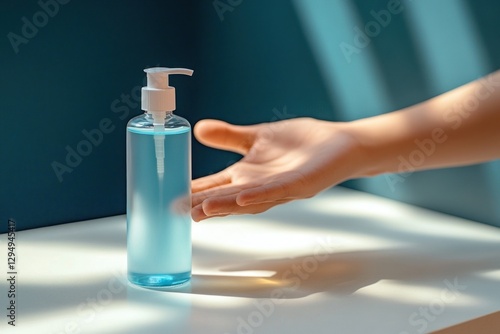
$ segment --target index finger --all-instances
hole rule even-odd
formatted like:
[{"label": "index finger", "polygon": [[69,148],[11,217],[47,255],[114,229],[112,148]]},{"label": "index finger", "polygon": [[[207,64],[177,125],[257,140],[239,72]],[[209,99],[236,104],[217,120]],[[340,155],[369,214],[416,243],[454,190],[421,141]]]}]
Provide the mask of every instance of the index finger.
[{"label": "index finger", "polygon": [[223,170],[219,172],[211,175],[210,175],[196,179],[191,182],[192,193],[195,193],[209,189],[217,187],[231,183],[231,176],[228,170]]}]

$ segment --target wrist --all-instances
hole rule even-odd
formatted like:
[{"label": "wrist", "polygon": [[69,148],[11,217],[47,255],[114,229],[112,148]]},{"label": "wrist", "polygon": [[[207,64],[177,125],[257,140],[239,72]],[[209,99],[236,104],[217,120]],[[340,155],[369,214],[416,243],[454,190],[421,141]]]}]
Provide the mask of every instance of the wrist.
[{"label": "wrist", "polygon": [[363,130],[364,126],[357,121],[349,122],[329,122],[326,128],[329,135],[329,141],[336,143],[339,148],[336,152],[335,159],[332,160],[329,168],[335,171],[335,183],[352,179],[377,175],[381,173],[374,163],[376,160],[375,148],[370,144],[374,144],[367,137],[367,133]]},{"label": "wrist", "polygon": [[354,168],[355,174],[354,178],[371,177],[390,172],[390,169],[387,165],[388,156],[392,156],[391,153],[393,149],[391,145],[387,140],[390,136],[387,131],[382,127],[378,116],[373,118],[363,119],[353,121],[346,123],[346,131],[352,139],[354,149],[356,156],[354,160]]}]

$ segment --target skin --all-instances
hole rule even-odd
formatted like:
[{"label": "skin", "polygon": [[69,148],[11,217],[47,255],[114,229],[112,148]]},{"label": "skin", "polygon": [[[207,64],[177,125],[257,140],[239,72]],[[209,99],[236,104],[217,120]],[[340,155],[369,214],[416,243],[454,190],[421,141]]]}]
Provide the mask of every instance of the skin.
[{"label": "skin", "polygon": [[274,206],[294,200],[312,197],[321,191],[348,179],[373,176],[388,173],[405,173],[429,169],[474,164],[500,158],[500,70],[488,76],[416,105],[386,114],[345,123],[324,121],[310,118],[300,118],[247,126],[232,125],[218,120],[204,120],[197,123],[194,129],[195,138],[209,147],[236,152],[244,156],[241,160],[220,172],[192,181],[192,216],[195,221],[200,221],[208,218],[239,214],[254,214],[263,212]]}]

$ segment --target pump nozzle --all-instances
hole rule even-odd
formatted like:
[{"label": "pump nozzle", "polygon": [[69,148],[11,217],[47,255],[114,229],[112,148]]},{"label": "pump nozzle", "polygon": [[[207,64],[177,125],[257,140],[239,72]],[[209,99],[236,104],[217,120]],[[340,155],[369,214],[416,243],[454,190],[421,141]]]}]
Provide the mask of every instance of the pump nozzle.
[{"label": "pump nozzle", "polygon": [[167,113],[171,112],[176,109],[175,98],[175,88],[169,85],[169,75],[174,74],[179,74],[191,76],[194,72],[190,69],[176,68],[154,67],[143,70],[147,73],[147,86],[142,88],[142,109],[153,116],[155,150],[157,162],[157,171],[161,179],[164,173],[164,137],[163,130]]},{"label": "pump nozzle", "polygon": [[169,75],[174,74],[178,74],[192,76],[193,70],[181,68],[174,68],[156,67],[154,68],[149,68],[144,70],[147,74],[147,86],[152,88],[165,89],[169,88]]},{"label": "pump nozzle", "polygon": [[168,111],[172,111],[176,109],[175,100],[175,88],[170,86],[169,85],[169,75],[174,74],[179,74],[191,76],[194,72],[190,69],[174,68],[154,67],[156,68],[149,68],[144,70],[147,74],[147,86],[142,88],[142,109],[149,112],[156,111],[160,111],[164,112]]}]

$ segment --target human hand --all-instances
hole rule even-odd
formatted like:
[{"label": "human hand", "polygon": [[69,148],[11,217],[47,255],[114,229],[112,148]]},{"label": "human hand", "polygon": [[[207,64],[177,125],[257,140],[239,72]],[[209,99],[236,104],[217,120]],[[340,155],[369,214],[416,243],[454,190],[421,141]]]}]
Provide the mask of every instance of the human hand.
[{"label": "human hand", "polygon": [[356,165],[359,155],[357,143],[349,133],[347,123],[336,123],[306,118],[300,118],[276,122],[245,126],[238,126],[215,120],[202,120],[194,128],[195,137],[202,143],[208,146],[235,152],[244,155],[241,160],[218,173],[194,180],[192,184],[192,216],[195,221],[236,214],[257,213],[263,212],[276,205],[297,199],[308,198],[331,186],[356,175]]}]

